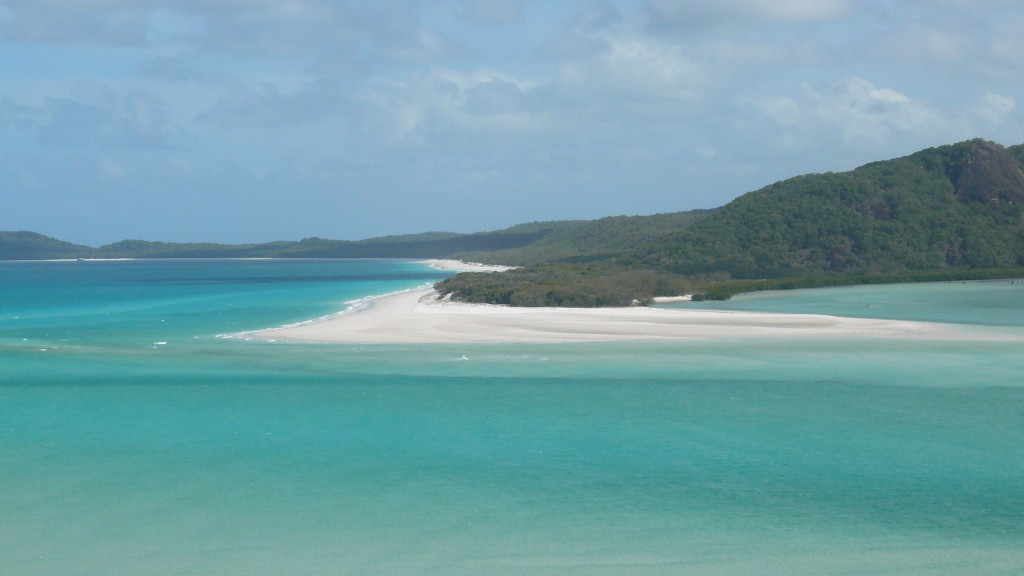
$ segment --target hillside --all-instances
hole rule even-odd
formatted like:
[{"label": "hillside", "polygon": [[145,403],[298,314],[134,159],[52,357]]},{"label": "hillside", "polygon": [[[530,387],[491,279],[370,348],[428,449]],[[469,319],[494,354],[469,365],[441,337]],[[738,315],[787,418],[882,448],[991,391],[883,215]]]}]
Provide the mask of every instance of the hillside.
[{"label": "hillside", "polygon": [[694,210],[690,211],[645,216],[614,216],[591,221],[570,221],[549,230],[541,237],[529,244],[514,248],[485,251],[472,251],[457,253],[457,257],[464,260],[498,264],[525,265],[564,261],[594,261],[612,259],[630,255],[637,250],[650,245],[667,234],[684,229],[710,214],[713,210]]},{"label": "hillside", "polygon": [[27,260],[76,258],[91,254],[94,249],[51,238],[37,233],[24,231],[0,231],[0,260]]},{"label": "hillside", "polygon": [[[438,284],[439,291],[461,300],[535,306],[558,305],[600,306],[645,301],[654,296],[697,290],[726,296],[738,290],[879,281],[1024,275],[1024,145],[1008,147],[978,139],[921,151],[905,157],[870,163],[848,172],[803,175],[743,195],[719,209],[644,216],[619,216],[590,221],[532,222],[497,231],[468,234],[433,232],[349,241],[318,238],[245,245],[164,243],[130,240],[91,249],[28,232],[0,232],[0,259],[80,258],[182,258],[239,257],[322,258],[450,258],[525,266],[513,272],[488,275],[462,274]],[[787,281],[755,284],[753,279],[783,279]]]},{"label": "hillside", "polygon": [[490,263],[522,265],[569,259],[601,259],[627,254],[638,247],[648,245],[665,234],[682,229],[705,216],[709,211],[697,211],[647,216],[620,216],[591,221],[558,221],[521,224],[503,230],[465,234],[438,232],[380,237],[355,241],[308,238],[302,240],[240,245],[208,243],[178,243],[137,240],[126,240],[95,248],[71,244],[32,232],[0,232],[0,260],[80,258],[230,258],[263,257],[290,258],[451,258]]},{"label": "hillside", "polygon": [[869,274],[944,269],[1011,267],[1024,265],[1024,175],[1021,171],[1022,145],[1008,149],[990,142],[977,140],[925,150],[903,158],[869,164],[848,172],[799,176],[742,196],[685,230],[669,234],[638,254],[639,266],[685,275],[742,278],[772,278],[831,274]]},{"label": "hillside", "polygon": [[[458,300],[536,306],[621,304],[685,292],[707,293],[708,297],[725,298],[740,291],[876,282],[1024,276],[1024,145],[1007,148],[980,139],[921,151],[903,158],[871,163],[849,172],[806,175],[786,180],[744,195],[682,229],[672,231],[612,261],[525,268],[497,275],[461,274],[437,284],[440,292]],[[592,295],[594,285],[600,285],[600,297]]]}]

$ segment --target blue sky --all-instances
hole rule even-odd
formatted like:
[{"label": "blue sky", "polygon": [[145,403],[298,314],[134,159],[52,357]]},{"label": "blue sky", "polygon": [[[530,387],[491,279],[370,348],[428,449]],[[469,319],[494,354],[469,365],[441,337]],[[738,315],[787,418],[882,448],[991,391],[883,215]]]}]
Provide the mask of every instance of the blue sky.
[{"label": "blue sky", "polygon": [[315,236],[348,239],[436,230],[474,232],[539,220],[583,219],[714,207],[777,180],[809,172],[844,171],[870,161],[905,155],[924,148],[981,136],[1007,145],[1024,143],[1024,5],[1017,0],[565,0],[0,0],[0,230],[31,230],[92,246],[129,238],[172,241],[254,242]]}]

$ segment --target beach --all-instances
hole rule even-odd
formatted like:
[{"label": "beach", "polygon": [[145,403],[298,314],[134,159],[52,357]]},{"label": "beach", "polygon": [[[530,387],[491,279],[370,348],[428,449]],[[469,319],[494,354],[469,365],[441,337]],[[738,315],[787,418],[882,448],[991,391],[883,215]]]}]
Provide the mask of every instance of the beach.
[{"label": "beach", "polygon": [[491,265],[479,263],[464,262],[459,260],[443,259],[431,259],[420,262],[436,269],[448,271],[463,272],[499,272],[509,270],[516,267],[505,265]]},{"label": "beach", "polygon": [[[829,337],[953,338],[951,327],[933,323],[841,317],[813,314],[788,314],[646,307],[600,308],[531,308],[450,302],[440,299],[431,287],[416,289],[371,299],[345,313],[295,325],[243,333],[234,336],[278,341],[360,343],[532,343],[718,339],[726,338]],[[508,268],[446,260],[424,262],[439,269],[463,271],[494,271]]]},{"label": "beach", "polygon": [[365,309],[297,325],[238,334],[239,337],[284,341],[360,343],[535,343],[766,337],[803,337],[836,336],[935,338],[943,336],[944,328],[930,323],[850,318],[805,314],[785,314],[649,308],[640,306],[625,308],[525,308],[440,301],[434,289],[425,288],[377,298]]}]

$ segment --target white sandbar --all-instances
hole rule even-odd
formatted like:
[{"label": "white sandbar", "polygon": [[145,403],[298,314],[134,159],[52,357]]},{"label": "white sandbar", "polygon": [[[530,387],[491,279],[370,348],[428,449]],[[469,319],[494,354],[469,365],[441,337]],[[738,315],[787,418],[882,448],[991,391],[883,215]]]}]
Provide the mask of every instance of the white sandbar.
[{"label": "white sandbar", "polygon": [[356,343],[581,342],[607,341],[771,337],[822,337],[842,336],[945,339],[963,339],[965,335],[956,333],[946,325],[917,322],[834,317],[824,315],[669,309],[641,307],[613,308],[527,308],[445,302],[437,299],[437,293],[429,287],[375,299],[369,308],[299,325],[240,334],[236,337],[291,341]]},{"label": "white sandbar", "polygon": [[466,272],[500,272],[510,270],[514,266],[498,265],[492,265],[468,262],[464,262],[459,260],[441,259],[422,260],[421,263],[426,264],[434,268],[447,271]]}]

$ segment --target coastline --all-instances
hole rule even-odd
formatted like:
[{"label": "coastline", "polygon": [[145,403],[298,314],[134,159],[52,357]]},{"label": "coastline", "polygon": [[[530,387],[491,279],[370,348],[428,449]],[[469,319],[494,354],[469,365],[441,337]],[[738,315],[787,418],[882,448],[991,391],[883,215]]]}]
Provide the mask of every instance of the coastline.
[{"label": "coastline", "polygon": [[369,344],[468,343],[537,343],[772,338],[865,337],[935,339],[1005,339],[999,336],[961,331],[947,325],[918,322],[852,318],[807,314],[774,314],[747,312],[642,308],[517,308],[484,304],[455,303],[439,300],[433,288],[421,288],[371,299],[369,307],[297,325],[233,334],[235,338],[288,342]]},{"label": "coastline", "polygon": [[491,265],[478,263],[466,262],[460,260],[444,259],[429,259],[418,261],[418,262],[439,270],[461,272],[501,272],[516,268],[515,266],[499,265]]},{"label": "coastline", "polygon": [[[438,298],[437,292],[428,285],[399,292],[369,297],[352,302],[346,311],[322,318],[280,327],[232,334],[225,337],[286,342],[369,344],[477,343],[561,343],[768,338],[884,338],[950,340],[1020,340],[1019,336],[988,332],[950,324],[896,320],[843,317],[815,314],[800,314],[647,307],[597,308],[533,308],[453,302]],[[487,272],[507,270],[513,267],[487,265],[450,260],[426,260],[419,262],[441,270]],[[680,297],[662,299],[671,302],[689,299]]]}]

